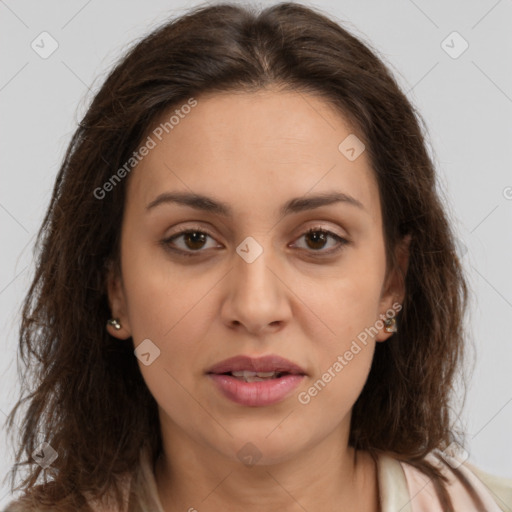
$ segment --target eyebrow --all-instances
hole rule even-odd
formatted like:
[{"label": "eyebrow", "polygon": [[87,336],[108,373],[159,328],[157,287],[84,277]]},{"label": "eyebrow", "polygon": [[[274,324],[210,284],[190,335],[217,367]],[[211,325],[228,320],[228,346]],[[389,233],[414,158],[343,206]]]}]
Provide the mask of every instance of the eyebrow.
[{"label": "eyebrow", "polygon": [[[148,211],[160,205],[172,203],[187,206],[202,211],[226,217],[233,217],[233,211],[230,205],[207,196],[201,194],[184,192],[165,192],[158,196],[146,206],[146,210]],[[281,207],[280,212],[281,216],[297,213],[336,203],[344,203],[365,210],[363,204],[355,198],[347,194],[340,192],[327,192],[305,197],[300,197],[294,198],[288,201]]]}]

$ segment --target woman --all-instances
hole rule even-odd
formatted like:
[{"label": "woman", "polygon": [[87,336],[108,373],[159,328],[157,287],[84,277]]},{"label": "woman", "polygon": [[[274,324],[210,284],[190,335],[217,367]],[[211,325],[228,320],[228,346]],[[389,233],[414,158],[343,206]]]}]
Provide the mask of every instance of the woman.
[{"label": "woman", "polygon": [[[132,48],[106,79],[70,143],[40,234],[40,252],[36,274],[24,305],[20,350],[38,372],[39,382],[29,401],[17,462],[31,465],[23,484],[24,496],[8,506],[6,511],[45,510],[285,510],[430,511],[511,510],[512,482],[483,473],[456,453],[461,434],[452,428],[451,389],[461,366],[464,346],[463,319],[467,293],[451,230],[437,191],[433,165],[426,150],[418,116],[383,63],[366,46],[321,13],[294,3],[281,3],[257,13],[236,5],[203,6],[161,27]],[[47,483],[35,485],[42,472]],[[19,401],[9,418],[12,427]]]}]

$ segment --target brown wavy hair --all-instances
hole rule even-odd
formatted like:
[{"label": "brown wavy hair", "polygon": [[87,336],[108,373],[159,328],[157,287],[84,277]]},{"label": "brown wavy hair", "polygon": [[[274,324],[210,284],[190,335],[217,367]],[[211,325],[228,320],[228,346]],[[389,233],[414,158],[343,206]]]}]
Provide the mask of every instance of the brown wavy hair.
[{"label": "brown wavy hair", "polygon": [[[369,377],[353,409],[349,444],[374,455],[387,453],[420,469],[434,482],[444,510],[454,510],[438,466],[423,460],[429,452],[444,449],[461,433],[455,431],[451,405],[454,383],[462,370],[465,334],[462,326],[469,293],[454,244],[454,236],[442,201],[432,158],[426,149],[427,130],[421,117],[402,91],[379,53],[319,10],[294,3],[281,3],[260,11],[253,7],[228,4],[200,5],[179,18],[167,22],[134,45],[110,73],[97,93],[71,140],[53,188],[51,200],[33,250],[38,253],[34,279],[23,303],[18,353],[25,365],[22,395],[7,419],[12,433],[18,408],[28,401],[15,445],[18,448],[10,489],[21,490],[54,510],[89,510],[84,492],[100,499],[109,490],[117,495],[118,505],[121,507],[117,476],[138,471],[140,448],[147,442],[155,459],[162,447],[156,402],[146,387],[130,344],[120,343],[104,329],[110,314],[105,279],[112,265],[119,267],[119,239],[127,179],[118,183],[103,201],[92,193],[110,179],[140,145],[158,116],[202,92],[253,92],[269,86],[318,95],[349,121],[364,143],[379,187],[388,267],[395,266],[394,247],[407,234],[411,235],[409,266],[405,278],[406,296],[398,317],[398,332],[384,343],[377,344]],[[44,471],[30,456],[42,440],[58,450],[58,458]],[[13,489],[14,473],[28,465],[28,475],[16,489]],[[469,486],[460,472],[454,470],[470,492]],[[44,483],[36,485],[43,472]]]}]

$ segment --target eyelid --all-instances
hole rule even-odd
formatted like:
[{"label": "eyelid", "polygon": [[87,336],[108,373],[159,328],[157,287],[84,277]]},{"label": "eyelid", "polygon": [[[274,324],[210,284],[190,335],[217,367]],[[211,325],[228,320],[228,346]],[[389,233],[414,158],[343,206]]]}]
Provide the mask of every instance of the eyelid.
[{"label": "eyelid", "polygon": [[328,238],[332,238],[337,241],[338,245],[334,248],[326,250],[321,249],[316,251],[312,249],[302,249],[305,251],[314,255],[325,255],[323,256],[331,255],[337,252],[342,248],[349,243],[349,240],[328,228],[321,226],[315,226],[308,228],[299,235],[295,240],[298,240],[310,233],[324,233]]},{"label": "eyelid", "polygon": [[206,235],[215,240],[215,236],[207,229],[203,227],[195,226],[190,226],[182,229],[164,238],[161,242],[165,248],[173,252],[186,257],[189,256],[195,256],[200,254],[206,252],[206,250],[202,249],[195,251],[188,250],[188,251],[171,246],[170,243],[175,239],[179,237],[188,233],[201,233]]},{"label": "eyelid", "polygon": [[[293,240],[297,240],[312,232],[320,232],[325,233],[328,238],[332,238],[337,241],[338,245],[334,248],[327,250],[320,249],[315,251],[314,248],[310,250],[301,248],[300,249],[308,253],[312,256],[325,257],[338,253],[342,249],[351,242],[345,237],[324,226],[319,225],[315,225],[305,229]],[[201,226],[191,226],[182,229],[172,234],[161,241],[165,248],[186,257],[197,256],[208,251],[204,249],[199,249],[195,251],[189,250],[185,250],[170,246],[171,242],[179,237],[188,233],[199,233],[204,234],[215,240],[215,237],[208,229]]]}]

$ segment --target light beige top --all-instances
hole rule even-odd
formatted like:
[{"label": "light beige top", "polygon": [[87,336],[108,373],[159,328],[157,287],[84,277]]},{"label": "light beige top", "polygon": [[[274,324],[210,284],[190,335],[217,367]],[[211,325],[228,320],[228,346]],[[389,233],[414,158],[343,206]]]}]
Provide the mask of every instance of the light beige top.
[{"label": "light beige top", "polygon": [[[377,462],[378,480],[382,512],[443,512],[432,483],[425,474],[408,464],[399,461],[387,455],[380,455]],[[466,462],[459,467],[471,483],[485,505],[485,512],[512,512],[512,479],[498,477],[487,473]],[[128,503],[128,491],[130,482],[126,480],[124,484],[126,500],[126,505],[123,512],[165,512],[160,502],[153,470],[153,465],[148,451],[142,451],[140,471],[136,475],[132,484],[139,497],[136,503]],[[455,512],[479,512],[467,491],[446,465],[443,469],[449,480],[447,488],[453,503]],[[41,512],[41,508],[22,499],[10,503],[2,512]],[[91,506],[95,512],[113,512],[117,510],[110,504],[100,504],[90,501]],[[437,459],[430,453],[428,457],[434,463]]]}]

